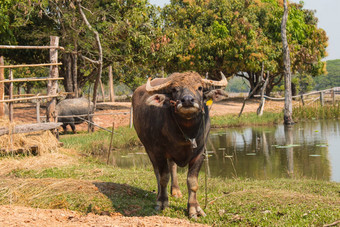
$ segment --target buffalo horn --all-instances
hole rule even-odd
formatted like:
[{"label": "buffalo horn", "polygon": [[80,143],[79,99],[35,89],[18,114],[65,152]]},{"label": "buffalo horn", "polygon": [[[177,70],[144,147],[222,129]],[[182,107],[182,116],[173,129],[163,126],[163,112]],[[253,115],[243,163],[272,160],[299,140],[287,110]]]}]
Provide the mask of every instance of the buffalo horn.
[{"label": "buffalo horn", "polygon": [[151,78],[152,77],[148,78],[148,80],[146,84],[146,90],[147,92],[151,92],[158,91],[167,87],[171,84],[171,80],[168,81],[162,84],[156,86],[152,86],[151,83]]},{"label": "buffalo horn", "polygon": [[221,74],[222,79],[219,81],[215,81],[206,79],[202,79],[204,83],[209,84],[215,86],[226,87],[228,83],[228,82],[225,76],[222,72],[220,72]]}]

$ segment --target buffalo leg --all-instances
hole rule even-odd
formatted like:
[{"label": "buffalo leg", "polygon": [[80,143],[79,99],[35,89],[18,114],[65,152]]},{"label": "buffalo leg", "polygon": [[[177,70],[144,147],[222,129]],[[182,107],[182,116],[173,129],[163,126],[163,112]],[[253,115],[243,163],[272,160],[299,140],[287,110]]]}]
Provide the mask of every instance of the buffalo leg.
[{"label": "buffalo leg", "polygon": [[158,157],[157,159],[151,155],[149,155],[151,161],[153,165],[155,174],[157,179],[158,189],[158,191],[156,203],[156,210],[162,210],[168,207],[168,200],[167,187],[170,177],[169,169],[167,161],[167,159]]},{"label": "buffalo leg", "polygon": [[168,162],[169,167],[171,176],[171,194],[173,197],[180,198],[182,197],[182,193],[181,192],[178,184],[177,169],[177,165],[173,160],[169,159]]},{"label": "buffalo leg", "polygon": [[74,134],[76,134],[75,124],[71,123],[70,125]]},{"label": "buffalo leg", "polygon": [[68,132],[67,131],[67,124],[64,123],[62,126],[64,133]]},{"label": "buffalo leg", "polygon": [[197,157],[192,160],[189,164],[188,177],[187,176],[188,196],[188,206],[187,204],[189,218],[197,218],[197,216],[206,216],[206,215],[199,205],[198,201],[197,200],[196,195],[198,188],[198,175],[204,159],[204,155],[198,155]]}]

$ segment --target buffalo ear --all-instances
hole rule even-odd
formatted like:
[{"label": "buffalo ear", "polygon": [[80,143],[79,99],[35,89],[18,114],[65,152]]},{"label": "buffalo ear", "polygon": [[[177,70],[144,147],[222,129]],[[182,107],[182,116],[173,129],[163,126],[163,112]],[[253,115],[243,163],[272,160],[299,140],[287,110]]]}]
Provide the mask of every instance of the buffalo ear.
[{"label": "buffalo ear", "polygon": [[228,96],[227,92],[221,89],[215,89],[217,90],[212,90],[208,92],[204,93],[204,100],[208,100],[212,99],[213,101],[217,101],[227,98]]},{"label": "buffalo ear", "polygon": [[149,105],[161,108],[166,108],[170,106],[170,100],[166,95],[162,94],[155,94],[151,96],[146,100],[146,104]]}]

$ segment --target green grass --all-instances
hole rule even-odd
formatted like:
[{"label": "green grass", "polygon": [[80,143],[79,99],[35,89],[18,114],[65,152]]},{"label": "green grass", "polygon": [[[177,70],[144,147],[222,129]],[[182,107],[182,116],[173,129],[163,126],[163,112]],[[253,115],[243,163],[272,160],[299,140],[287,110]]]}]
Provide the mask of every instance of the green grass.
[{"label": "green grass", "polygon": [[240,116],[242,117],[237,117],[239,116],[235,114],[229,115],[217,116],[211,117],[211,123],[212,127],[237,127],[246,126],[253,125],[251,126],[269,125],[281,123],[283,120],[283,113],[264,112],[262,116],[259,116],[255,113],[245,113]]},{"label": "green grass", "polygon": [[[105,153],[109,150],[111,135],[109,132],[100,130],[102,131],[97,131],[93,133],[81,133],[74,135],[62,135],[59,140],[64,143],[64,148],[71,148],[83,151],[83,152],[92,154],[97,153],[95,154]],[[134,129],[127,127],[120,127],[115,130],[113,138],[112,147],[114,149],[125,149],[132,148],[137,146],[141,146],[141,144]]]},{"label": "green grass", "polygon": [[[85,213],[92,212],[98,214],[113,213],[118,212],[126,216],[148,216],[157,214],[154,209],[157,186],[152,168],[124,169],[105,165],[93,158],[87,157],[80,159],[78,163],[68,166],[36,170],[16,169],[0,181],[0,204],[16,204],[44,208],[64,208]],[[222,226],[231,225],[240,226],[309,226],[313,225],[318,226],[340,220],[340,183],[310,180],[281,179],[265,180],[210,178],[208,182],[208,206],[204,209],[208,217],[200,217],[197,222],[211,225]],[[179,179],[180,185],[184,198],[170,198],[170,207],[158,215],[187,219],[186,206],[187,202],[186,173],[179,173]],[[204,188],[204,173],[199,176],[200,189],[198,193],[198,200],[203,208],[205,203]]]}]

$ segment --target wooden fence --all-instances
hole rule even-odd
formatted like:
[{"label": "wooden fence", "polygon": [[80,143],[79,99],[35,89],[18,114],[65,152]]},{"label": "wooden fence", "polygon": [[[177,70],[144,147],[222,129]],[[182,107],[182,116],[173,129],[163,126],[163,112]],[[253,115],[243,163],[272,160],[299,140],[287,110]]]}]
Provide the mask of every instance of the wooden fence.
[{"label": "wooden fence", "polygon": [[[58,62],[58,51],[59,49],[63,50],[64,48],[59,46],[59,37],[51,36],[50,39],[50,46],[16,46],[0,45],[0,49],[50,49],[50,63],[36,64],[7,65],[5,65],[2,57],[0,65],[0,116],[4,116],[4,103],[8,103],[9,119],[13,122],[13,103],[15,102],[27,100],[37,100],[37,112],[40,108],[40,102],[43,98],[48,100],[47,109],[47,121],[51,122],[55,122],[55,114],[56,98],[62,96],[63,94],[57,93],[58,89],[58,80],[62,80],[64,78],[59,77],[59,73],[58,66],[63,64]],[[38,94],[31,97],[20,98],[14,98],[15,96],[13,93],[13,83],[20,82],[33,82],[36,81],[47,81],[47,95],[42,95]],[[12,68],[33,67],[45,67],[49,66],[50,68],[48,77],[44,77],[18,78],[14,78]],[[5,99],[4,92],[4,84],[9,82],[9,94],[8,99]],[[9,69],[8,75],[8,79],[4,79],[4,70],[5,68]],[[39,112],[36,113],[39,115]]]},{"label": "wooden fence", "polygon": [[[334,106],[336,103],[336,95],[340,94],[340,87],[334,87],[334,88],[322,90],[320,91],[315,91],[304,94],[293,96],[291,97],[296,100],[298,99],[300,100],[302,105],[308,105],[314,103],[314,102],[319,100],[322,107],[325,103],[325,101],[330,101]],[[283,101],[286,99],[283,97],[271,97],[267,96],[263,93],[260,95],[254,95],[254,97],[261,98],[262,101],[258,110],[258,114],[261,115],[263,110],[264,104],[266,99],[271,100],[279,101]],[[327,94],[329,96],[329,100],[327,96]],[[307,98],[310,97],[310,99]]]}]

